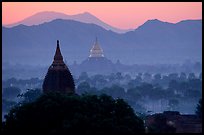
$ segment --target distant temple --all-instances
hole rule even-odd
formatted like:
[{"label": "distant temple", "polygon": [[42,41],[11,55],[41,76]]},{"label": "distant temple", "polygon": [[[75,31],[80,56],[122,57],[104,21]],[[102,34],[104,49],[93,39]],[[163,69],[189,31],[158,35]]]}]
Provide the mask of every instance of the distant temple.
[{"label": "distant temple", "polygon": [[73,78],[68,68],[65,63],[64,63],[62,54],[61,53],[59,45],[59,41],[57,39],[57,46],[55,54],[53,63],[52,64],[49,68],[44,80],[43,85],[43,93],[54,92],[71,93],[75,93],[75,86]]},{"label": "distant temple", "polygon": [[110,72],[110,73],[114,71],[115,71],[114,66],[114,64],[108,59],[104,56],[104,53],[98,42],[98,41],[97,37],[96,39],[92,48],[91,48],[89,57],[85,60],[79,65],[80,69],[78,70],[82,70],[90,73],[105,73]]},{"label": "distant temple", "polygon": [[96,40],[91,50],[90,49],[90,53],[89,57],[104,57],[103,51],[99,45],[98,42],[97,37]]}]

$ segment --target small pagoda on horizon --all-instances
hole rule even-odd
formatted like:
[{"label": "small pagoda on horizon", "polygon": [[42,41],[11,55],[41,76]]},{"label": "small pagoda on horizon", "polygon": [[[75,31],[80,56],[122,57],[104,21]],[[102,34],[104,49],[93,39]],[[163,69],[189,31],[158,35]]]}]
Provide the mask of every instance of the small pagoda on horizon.
[{"label": "small pagoda on horizon", "polygon": [[104,52],[99,43],[97,37],[96,38],[94,42],[92,48],[91,46],[89,57],[87,58],[79,64],[80,69],[79,70],[83,72],[95,73],[99,74],[103,74],[107,72],[108,72],[112,73],[111,72],[115,71],[114,65],[111,60],[107,59],[104,55]]},{"label": "small pagoda on horizon", "polygon": [[98,43],[97,36],[94,44],[90,51],[89,59],[91,57],[104,57],[103,51],[99,44]]},{"label": "small pagoda on horizon", "polygon": [[43,85],[43,91],[44,93],[53,92],[70,93],[75,93],[75,86],[73,78],[68,68],[64,62],[63,59],[63,57],[60,50],[59,44],[59,40],[57,40],[57,46],[53,62],[49,68],[44,80]]}]

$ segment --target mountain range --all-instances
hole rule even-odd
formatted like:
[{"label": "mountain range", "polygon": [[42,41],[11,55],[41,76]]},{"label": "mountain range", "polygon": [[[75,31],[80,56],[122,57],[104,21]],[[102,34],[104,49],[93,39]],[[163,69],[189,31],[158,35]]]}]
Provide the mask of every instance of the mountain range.
[{"label": "mountain range", "polygon": [[133,29],[127,29],[127,30],[116,28],[107,24],[90,13],[89,12],[85,12],[80,14],[72,15],[68,15],[63,13],[51,11],[43,11],[45,12],[40,12],[33,15],[24,19],[21,21],[7,25],[4,26],[7,27],[11,27],[16,26],[21,24],[29,26],[43,24],[41,23],[48,22],[49,22],[56,19],[60,19],[73,20],[85,23],[92,23],[102,27],[107,30],[111,30],[118,33],[124,33],[128,31],[130,31]]},{"label": "mountain range", "polygon": [[3,61],[14,63],[29,64],[35,64],[50,65],[53,59],[56,47],[56,41],[60,39],[60,47],[65,60],[69,63],[76,61],[79,63],[89,56],[89,52],[95,40],[96,35],[98,37],[98,41],[104,52],[105,57],[115,62],[119,59],[124,64],[144,64],[167,63],[169,64],[174,63],[181,63],[188,59],[194,61],[202,61],[202,20],[185,20],[175,24],[161,21],[156,19],[147,21],[142,25],[136,29],[125,33],[119,33],[108,30],[98,25],[91,23],[85,23],[72,20],[56,19],[51,21],[36,25],[28,26],[22,24],[9,28],[2,26],[2,52]]}]

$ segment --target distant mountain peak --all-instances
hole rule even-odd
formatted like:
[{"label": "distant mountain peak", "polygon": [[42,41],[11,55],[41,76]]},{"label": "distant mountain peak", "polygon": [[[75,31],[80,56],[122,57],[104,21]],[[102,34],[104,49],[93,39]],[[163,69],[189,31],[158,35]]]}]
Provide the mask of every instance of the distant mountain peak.
[{"label": "distant mountain peak", "polygon": [[162,22],[160,20],[156,19],[151,19],[147,21],[151,22]]},{"label": "distant mountain peak", "polygon": [[60,12],[52,11],[41,11],[43,12],[38,12],[33,15],[43,14],[54,13],[58,13]]},{"label": "distant mountain peak", "polygon": [[146,23],[161,23],[172,24],[172,23],[159,20],[160,19],[151,19],[145,22]]},{"label": "distant mountain peak", "polygon": [[36,26],[30,26],[18,25],[17,27],[7,28],[2,27],[2,50],[4,61],[20,62],[29,64],[36,63],[44,64],[49,62],[52,57],[51,53],[54,47],[53,43],[58,39],[63,42],[62,51],[70,61],[75,60],[79,62],[86,58],[92,44],[92,42],[95,36],[99,37],[103,48],[106,52],[106,56],[114,61],[120,59],[121,63],[133,64],[158,63],[179,63],[186,59],[201,61],[202,59],[202,21],[184,21],[178,25],[176,24],[167,24],[161,21],[153,20],[151,21],[162,22],[156,25],[149,20],[150,25],[146,24],[142,25],[140,29],[122,34],[108,31],[98,25],[71,20],[63,19],[58,19]]},{"label": "distant mountain peak", "polygon": [[187,20],[182,20],[176,23],[177,24],[186,23],[190,23],[188,22],[194,23],[201,22],[202,24],[202,19],[189,19]]},{"label": "distant mountain peak", "polygon": [[158,20],[160,19],[151,19],[149,20],[148,20],[143,24],[148,23],[161,23],[172,24],[176,24],[189,22],[193,23],[194,22],[199,22],[203,20],[201,19],[192,19],[182,20],[176,23],[174,23]]},{"label": "distant mountain peak", "polygon": [[88,12],[84,12],[83,14],[92,15],[92,14]]},{"label": "distant mountain peak", "polygon": [[167,25],[171,25],[174,23],[165,22],[158,19],[149,19],[151,20],[147,20],[144,24],[141,25],[136,29],[135,30],[143,28],[150,28],[164,25],[164,27],[167,23]]},{"label": "distant mountain peak", "polygon": [[4,26],[7,27],[11,27],[16,26],[20,24],[26,25],[29,26],[41,24],[45,22],[49,22],[56,19],[60,19],[73,20],[85,23],[92,23],[102,27],[106,29],[106,30],[110,30],[114,32],[120,33],[124,33],[131,30],[125,30],[113,27],[107,24],[99,19],[95,16],[88,12],[85,12],[73,15],[68,15],[63,13],[52,11],[42,11],[44,12],[39,12],[16,23],[11,24],[7,25]]}]

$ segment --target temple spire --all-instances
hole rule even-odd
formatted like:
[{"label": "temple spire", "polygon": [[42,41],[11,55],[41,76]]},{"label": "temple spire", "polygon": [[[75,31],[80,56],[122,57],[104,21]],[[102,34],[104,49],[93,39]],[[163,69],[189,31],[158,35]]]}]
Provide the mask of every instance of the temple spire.
[{"label": "temple spire", "polygon": [[59,40],[57,40],[57,46],[53,62],[49,68],[44,80],[43,85],[43,91],[44,93],[51,92],[71,93],[75,93],[75,86],[73,78],[68,68],[64,62],[63,59],[63,57],[60,50],[59,44]]},{"label": "temple spire", "polygon": [[57,40],[57,45],[59,45],[59,40]]},{"label": "temple spire", "polygon": [[97,36],[94,44],[91,50],[90,49],[90,53],[89,57],[104,57],[103,51],[100,46],[99,47]]},{"label": "temple spire", "polygon": [[63,57],[62,56],[59,45],[59,40],[57,40],[57,46],[54,58],[54,61],[63,61]]}]

